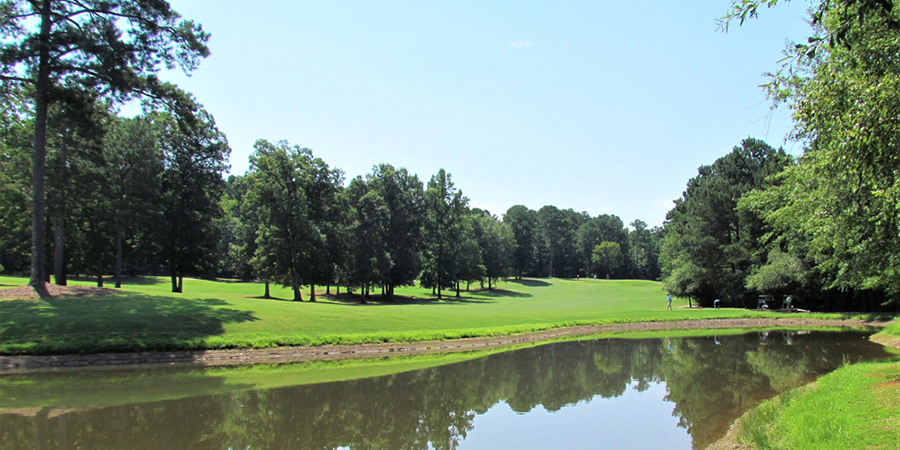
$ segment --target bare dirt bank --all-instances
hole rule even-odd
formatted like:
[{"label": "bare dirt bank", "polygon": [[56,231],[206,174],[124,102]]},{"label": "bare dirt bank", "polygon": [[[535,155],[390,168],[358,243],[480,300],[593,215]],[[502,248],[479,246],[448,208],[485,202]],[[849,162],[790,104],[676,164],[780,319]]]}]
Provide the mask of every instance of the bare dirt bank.
[{"label": "bare dirt bank", "polygon": [[563,328],[518,335],[421,342],[324,346],[318,347],[288,347],[261,349],[158,352],[41,356],[0,356],[0,373],[19,372],[79,367],[186,364],[205,366],[237,365],[380,357],[402,354],[406,355],[473,351],[525,343],[531,343],[557,338],[607,333],[697,329],[767,328],[772,327],[883,327],[886,322],[873,322],[860,319],[819,319],[799,317],[780,318],[740,319],[716,319],[661,322],[646,322]]}]

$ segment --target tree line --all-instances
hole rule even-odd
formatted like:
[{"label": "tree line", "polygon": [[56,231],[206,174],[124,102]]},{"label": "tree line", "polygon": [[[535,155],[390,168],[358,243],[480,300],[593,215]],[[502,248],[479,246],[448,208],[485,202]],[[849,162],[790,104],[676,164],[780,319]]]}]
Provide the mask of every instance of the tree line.
[{"label": "tree line", "polygon": [[[94,274],[100,286],[110,271],[117,287],[125,274],[169,274],[174,292],[181,292],[184,275],[260,280],[275,283],[291,287],[294,300],[302,300],[301,286],[310,286],[309,300],[315,300],[314,286],[346,286],[367,296],[374,288],[391,297],[396,287],[419,283],[441,297],[447,289],[459,292],[474,283],[492,288],[499,279],[514,276],[655,278],[659,276],[658,255],[660,231],[636,219],[627,229],[616,215],[597,216],[546,206],[536,211],[518,204],[501,217],[469,206],[469,200],[442,168],[425,183],[405,169],[383,163],[347,182],[342,171],[329,165],[310,150],[284,141],[257,140],[246,175],[225,176],[230,148],[209,113],[199,112],[191,127],[181,124],[173,114],[157,110],[132,118],[120,118],[103,103],[90,103],[94,113],[73,115],[69,110],[52,108],[48,142],[47,237],[48,272],[57,284],[65,284],[67,273]],[[1,158],[4,190],[0,194],[0,211],[5,217],[0,242],[0,262],[10,272],[25,270],[29,261],[28,234],[28,164],[33,117],[5,109]],[[68,124],[74,117],[84,124]],[[28,110],[24,98],[18,106]]]},{"label": "tree line", "polygon": [[[661,255],[666,289],[708,305],[719,297],[725,304],[754,306],[757,295],[773,295],[777,303],[787,294],[808,308],[842,310],[896,310],[900,293],[900,167],[897,144],[900,97],[900,11],[895,3],[876,0],[820,1],[810,9],[812,33],[807,42],[788,46],[782,69],[770,75],[765,89],[776,105],[783,104],[792,110],[795,126],[792,137],[803,145],[804,154],[796,159],[757,140],[749,139],[709,166],[701,167],[667,218]],[[776,1],[736,0],[722,24],[757,17],[760,6],[772,7]]]}]

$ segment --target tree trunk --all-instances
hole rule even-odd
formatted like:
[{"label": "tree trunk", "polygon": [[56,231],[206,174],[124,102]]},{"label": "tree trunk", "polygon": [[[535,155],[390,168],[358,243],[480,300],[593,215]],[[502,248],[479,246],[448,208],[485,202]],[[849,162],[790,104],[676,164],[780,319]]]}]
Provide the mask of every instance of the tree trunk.
[{"label": "tree trunk", "polygon": [[269,281],[265,281],[265,289],[264,298],[268,299],[271,298],[270,293],[270,283]]},{"label": "tree trunk", "polygon": [[180,291],[178,285],[178,279],[177,274],[175,270],[171,270],[171,276],[172,292],[175,293],[179,293]]},{"label": "tree trunk", "polygon": [[330,291],[330,283],[326,285],[326,295],[330,295],[331,294]]},{"label": "tree trunk", "polygon": [[456,293],[455,295],[456,297],[460,297],[460,286],[461,284],[459,280],[457,280],[456,283]]},{"label": "tree trunk", "polygon": [[316,302],[315,285],[316,284],[312,283],[310,285],[310,302]]},{"label": "tree trunk", "polygon": [[104,287],[103,272],[103,260],[102,255],[98,257],[97,272],[96,271],[97,279],[97,287],[101,287],[100,288]]},{"label": "tree trunk", "polygon": [[121,280],[122,278],[122,266],[123,262],[122,249],[123,232],[120,225],[117,230],[116,239],[116,252],[115,275],[115,288],[120,289],[122,284]]},{"label": "tree trunk", "polygon": [[62,286],[67,286],[67,280],[65,272],[64,255],[64,243],[65,217],[64,213],[57,218],[55,230],[54,257],[54,270],[55,284]]},{"label": "tree trunk", "polygon": [[488,289],[491,290],[492,288],[492,281],[491,277],[488,277]]},{"label": "tree trunk", "polygon": [[38,68],[35,93],[35,111],[32,186],[32,241],[31,270],[29,283],[42,297],[47,295],[45,280],[44,254],[45,240],[45,174],[48,104],[48,94],[51,86],[50,57],[51,0],[43,0],[41,6],[41,21],[38,45]]},{"label": "tree trunk", "polygon": [[180,272],[178,276],[178,292],[181,293],[183,292],[183,276]]},{"label": "tree trunk", "polygon": [[54,270],[55,284],[62,286],[67,286],[67,281],[65,272],[64,255],[65,231],[67,180],[67,155],[66,134],[64,134],[60,146],[60,157],[61,187],[59,195],[56,222],[54,229],[54,260],[53,264]]},{"label": "tree trunk", "polygon": [[293,301],[302,301],[302,297],[299,288],[299,279],[295,272],[291,273],[292,279]]}]

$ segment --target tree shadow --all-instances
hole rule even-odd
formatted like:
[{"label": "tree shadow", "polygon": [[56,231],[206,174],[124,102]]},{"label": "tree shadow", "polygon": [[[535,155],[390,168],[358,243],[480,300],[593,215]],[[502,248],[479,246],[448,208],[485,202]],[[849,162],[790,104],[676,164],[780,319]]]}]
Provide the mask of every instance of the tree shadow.
[{"label": "tree shadow", "polygon": [[459,297],[455,297],[455,290],[449,294],[444,294],[440,300],[436,296],[422,297],[402,296],[396,295],[392,297],[384,297],[379,294],[373,294],[366,298],[366,303],[361,303],[362,297],[360,294],[351,294],[343,293],[338,295],[330,294],[320,294],[316,297],[328,299],[334,304],[338,304],[350,306],[380,306],[403,305],[427,305],[450,304],[475,304],[494,303],[493,300],[477,298],[463,294]]},{"label": "tree shadow", "polygon": [[250,312],[228,308],[226,302],[218,299],[187,299],[147,295],[128,294],[91,297],[51,297],[41,300],[11,300],[0,302],[0,342],[7,346],[24,348],[30,353],[91,353],[111,351],[164,350],[192,348],[191,342],[201,338],[225,334],[224,324],[259,320]]},{"label": "tree shadow", "polygon": [[865,322],[888,322],[900,318],[900,312],[878,312],[874,313],[846,313],[841,316],[845,319],[861,318]]},{"label": "tree shadow", "polygon": [[478,291],[478,295],[485,296],[495,298],[523,298],[534,297],[531,294],[507,290],[505,289],[498,289],[487,289]]},{"label": "tree shadow", "polygon": [[[159,277],[137,276],[122,276],[122,285],[138,285],[142,286],[162,284],[168,282],[168,280]],[[73,275],[67,275],[67,280],[91,283],[95,283],[97,279],[95,276]],[[103,280],[105,285],[114,285],[115,281],[115,277],[105,273]]]},{"label": "tree shadow", "polygon": [[550,283],[541,280],[531,279],[523,279],[518,280],[514,279],[507,280],[506,282],[519,284],[524,286],[535,287],[547,287],[551,285]]},{"label": "tree shadow", "polygon": [[246,298],[263,300],[284,301],[293,301],[292,299],[273,296],[269,295],[271,296],[265,297],[267,296],[249,296],[244,298]]}]

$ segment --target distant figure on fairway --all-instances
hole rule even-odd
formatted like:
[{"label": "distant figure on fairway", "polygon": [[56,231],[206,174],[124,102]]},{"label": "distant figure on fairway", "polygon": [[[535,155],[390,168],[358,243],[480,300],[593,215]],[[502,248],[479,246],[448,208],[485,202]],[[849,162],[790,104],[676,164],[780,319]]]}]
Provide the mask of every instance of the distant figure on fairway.
[{"label": "distant figure on fairway", "polygon": [[715,309],[719,309],[720,299],[715,299],[714,302],[714,307]]},{"label": "distant figure on fairway", "polygon": [[672,310],[672,295],[669,293],[667,297],[667,310]]},{"label": "distant figure on fairway", "polygon": [[791,304],[792,300],[790,296],[787,296],[784,301],[782,307],[783,310],[787,310],[790,311],[791,309]]}]

